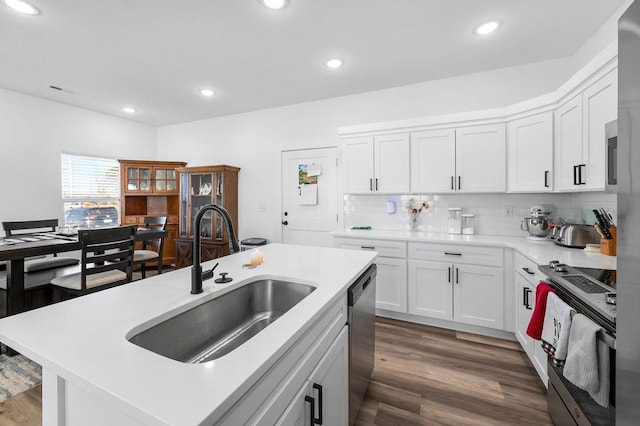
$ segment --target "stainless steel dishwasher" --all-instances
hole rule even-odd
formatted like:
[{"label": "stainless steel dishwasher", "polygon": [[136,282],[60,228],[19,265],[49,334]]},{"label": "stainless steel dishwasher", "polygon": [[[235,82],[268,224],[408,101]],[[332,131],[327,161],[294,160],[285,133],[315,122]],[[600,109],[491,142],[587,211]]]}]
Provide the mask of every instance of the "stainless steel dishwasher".
[{"label": "stainless steel dishwasher", "polygon": [[374,263],[364,272],[348,290],[349,355],[349,425],[353,425],[358,413],[371,378],[374,366],[375,336],[375,301],[377,268]]}]

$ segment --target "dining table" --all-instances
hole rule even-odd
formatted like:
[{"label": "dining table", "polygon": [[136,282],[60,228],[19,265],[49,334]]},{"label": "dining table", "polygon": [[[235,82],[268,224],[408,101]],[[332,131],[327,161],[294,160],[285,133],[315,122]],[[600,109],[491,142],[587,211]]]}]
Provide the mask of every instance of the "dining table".
[{"label": "dining table", "polygon": [[[14,315],[25,311],[25,259],[34,257],[81,250],[81,244],[76,234],[41,233],[21,234],[8,237],[0,238],[0,261],[6,261],[7,315]],[[135,241],[141,241],[158,238],[164,238],[168,235],[165,230],[155,227],[149,228],[138,228],[135,237]]]}]

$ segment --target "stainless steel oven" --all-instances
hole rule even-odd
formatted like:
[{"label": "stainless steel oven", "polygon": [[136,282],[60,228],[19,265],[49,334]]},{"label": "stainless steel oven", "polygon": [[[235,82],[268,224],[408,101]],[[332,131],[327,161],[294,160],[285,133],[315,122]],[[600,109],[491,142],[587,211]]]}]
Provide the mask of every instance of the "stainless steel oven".
[{"label": "stainless steel oven", "polygon": [[605,156],[605,191],[614,193],[617,192],[618,176],[617,177],[618,163],[617,152],[618,146],[617,139],[618,133],[617,124],[617,120],[605,124],[606,149]]},{"label": "stainless steel oven", "polygon": [[616,326],[616,292],[615,288],[616,271],[585,268],[576,268],[554,262],[548,266],[538,267],[548,278],[549,283],[559,297],[579,313],[583,314],[602,327],[601,331],[597,333],[597,339],[605,343],[609,352],[609,363],[607,367],[609,375],[609,407],[603,407],[592,398],[589,393],[576,387],[564,377],[562,366],[555,366],[552,362],[548,363],[549,384],[548,389],[548,407],[550,415],[556,425],[615,425],[615,392]]}]

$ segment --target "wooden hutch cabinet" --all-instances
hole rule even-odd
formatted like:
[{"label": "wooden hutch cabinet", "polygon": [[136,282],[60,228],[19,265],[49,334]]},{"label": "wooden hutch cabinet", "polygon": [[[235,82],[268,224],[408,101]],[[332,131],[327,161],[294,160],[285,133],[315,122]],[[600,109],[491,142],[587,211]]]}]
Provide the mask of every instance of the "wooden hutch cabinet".
[{"label": "wooden hutch cabinet", "polygon": [[179,190],[180,176],[176,169],[186,166],[185,162],[150,161],[136,160],[118,160],[120,164],[121,180],[121,225],[128,225],[137,224],[144,225],[144,216],[167,216],[166,228],[167,236],[165,240],[163,254],[163,264],[168,265],[176,263],[175,245],[174,241],[178,237],[179,227],[180,194]]},{"label": "wooden hutch cabinet", "polygon": [[[176,268],[190,266],[193,262],[193,220],[199,209],[208,204],[216,204],[227,210],[232,220],[236,236],[238,232],[238,174],[240,168],[224,165],[208,166],[182,168],[176,169],[180,174],[180,236],[175,240],[176,260]],[[208,211],[203,218],[200,231],[201,239],[201,260],[206,261],[229,254],[228,241],[228,232],[220,215],[212,211]]]}]

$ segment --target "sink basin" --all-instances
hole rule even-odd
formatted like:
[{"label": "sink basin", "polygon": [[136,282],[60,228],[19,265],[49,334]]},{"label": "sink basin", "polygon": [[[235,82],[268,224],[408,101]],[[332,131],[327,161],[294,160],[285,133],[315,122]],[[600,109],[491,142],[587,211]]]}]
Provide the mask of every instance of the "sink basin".
[{"label": "sink basin", "polygon": [[304,284],[268,279],[262,279],[247,284],[168,319],[129,338],[130,342],[156,353],[175,360],[187,363],[202,363],[218,358],[230,352],[238,347],[272,323],[315,290],[315,287]]}]

